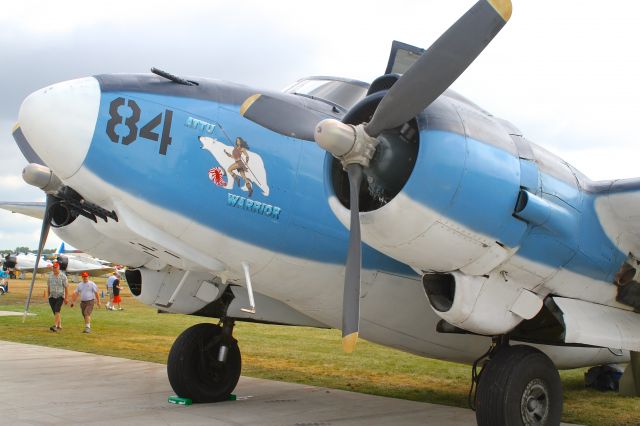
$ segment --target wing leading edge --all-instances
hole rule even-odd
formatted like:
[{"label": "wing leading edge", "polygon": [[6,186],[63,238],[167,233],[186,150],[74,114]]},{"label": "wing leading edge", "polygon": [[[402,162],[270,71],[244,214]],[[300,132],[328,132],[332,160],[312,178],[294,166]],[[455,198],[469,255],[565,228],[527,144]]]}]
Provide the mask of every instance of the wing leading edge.
[{"label": "wing leading edge", "polygon": [[0,208],[10,211],[13,213],[18,213],[38,219],[42,220],[44,216],[45,204],[44,202],[0,202]]},{"label": "wing leading edge", "polygon": [[635,258],[640,259],[640,178],[635,178],[602,182],[597,182],[590,190],[595,194],[595,209],[601,224],[608,237],[624,252],[632,254]]}]

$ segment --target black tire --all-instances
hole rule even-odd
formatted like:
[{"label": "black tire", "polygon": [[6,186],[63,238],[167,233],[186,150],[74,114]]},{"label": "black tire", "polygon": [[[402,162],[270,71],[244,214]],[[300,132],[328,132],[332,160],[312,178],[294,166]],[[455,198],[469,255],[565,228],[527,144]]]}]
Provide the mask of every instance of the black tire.
[{"label": "black tire", "polygon": [[499,349],[481,373],[476,396],[476,419],[479,426],[505,425],[510,426],[533,425],[559,425],[561,420],[563,400],[561,383],[559,373],[550,359],[540,351],[529,346],[519,345]]},{"label": "black tire", "polygon": [[241,357],[239,348],[235,339],[231,338],[227,341],[228,351],[226,360],[223,364],[217,360],[220,347],[223,339],[221,327],[208,323],[201,323],[186,329],[175,341],[168,356],[167,371],[170,384],[178,396],[192,399],[193,402],[216,402],[228,400],[239,379],[241,370]]}]

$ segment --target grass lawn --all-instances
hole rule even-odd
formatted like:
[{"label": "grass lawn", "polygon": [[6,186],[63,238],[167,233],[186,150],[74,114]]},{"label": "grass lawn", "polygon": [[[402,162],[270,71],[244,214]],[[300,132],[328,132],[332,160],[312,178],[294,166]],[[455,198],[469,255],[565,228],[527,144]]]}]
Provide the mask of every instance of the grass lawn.
[{"label": "grass lawn", "polygon": [[[340,389],[426,402],[466,407],[470,378],[470,366],[422,358],[361,340],[354,354],[342,353],[339,331],[294,327],[273,326],[238,322],[234,334],[242,350],[243,375]],[[124,311],[114,312],[103,309],[94,310],[91,335],[82,334],[83,321],[78,307],[62,307],[63,332],[53,333],[47,329],[53,323],[50,309],[44,297],[45,282],[39,278],[36,282],[31,312],[38,314],[22,324],[22,317],[0,317],[0,339],[160,363],[164,363],[174,339],[187,327],[202,322],[218,322],[214,319],[168,314],[157,314],[155,310],[135,301],[125,289],[123,296]],[[640,425],[640,398],[632,398],[585,389],[583,383],[584,368],[561,372],[564,389],[564,412],[563,421],[591,425]],[[22,311],[29,281],[11,280],[10,293],[0,296],[0,310]],[[105,279],[94,279],[101,289],[105,289]]]}]

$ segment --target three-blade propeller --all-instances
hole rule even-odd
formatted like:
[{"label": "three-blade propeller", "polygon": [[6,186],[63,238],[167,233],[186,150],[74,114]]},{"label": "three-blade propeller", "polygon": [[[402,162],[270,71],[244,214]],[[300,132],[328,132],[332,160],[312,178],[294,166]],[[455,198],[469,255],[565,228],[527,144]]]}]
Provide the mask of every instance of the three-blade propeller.
[{"label": "three-blade propeller", "polygon": [[23,169],[22,175],[25,182],[41,189],[47,194],[38,250],[34,266],[31,282],[27,299],[25,303],[25,308],[23,318],[23,322],[25,321],[28,311],[38,268],[39,262],[42,256],[42,252],[51,226],[51,214],[52,208],[57,201],[55,196],[61,189],[63,185],[59,178],[47,167],[41,164],[31,163]]},{"label": "three-blade propeller", "polygon": [[23,322],[25,321],[28,311],[31,299],[39,263],[50,228],[50,208],[56,198],[53,195],[47,194],[44,215],[41,229],[40,238],[31,281],[23,315]]},{"label": "three-blade propeller", "polygon": [[[350,187],[350,230],[348,252],[345,270],[345,285],[343,291],[343,304],[342,331],[343,347],[346,352],[352,352],[357,341],[359,326],[360,271],[361,267],[361,242],[359,212],[359,195],[363,172],[362,167],[358,164],[348,164],[347,169]],[[358,283],[358,285],[347,285],[347,283]],[[349,306],[349,310],[344,308]]]},{"label": "three-blade propeller", "polygon": [[349,353],[354,349],[359,329],[360,278],[361,264],[361,244],[358,200],[364,167],[368,167],[377,146],[376,138],[385,130],[396,128],[418,115],[447,89],[477,57],[506,23],[511,15],[511,0],[480,0],[473,6],[437,40],[430,47],[393,85],[379,103],[370,122],[363,125],[351,126],[332,119],[323,120],[316,126],[315,139],[318,144],[341,161],[348,174],[350,185],[350,198],[351,220],[348,255],[346,265],[343,301],[343,314],[342,333],[344,350]]}]

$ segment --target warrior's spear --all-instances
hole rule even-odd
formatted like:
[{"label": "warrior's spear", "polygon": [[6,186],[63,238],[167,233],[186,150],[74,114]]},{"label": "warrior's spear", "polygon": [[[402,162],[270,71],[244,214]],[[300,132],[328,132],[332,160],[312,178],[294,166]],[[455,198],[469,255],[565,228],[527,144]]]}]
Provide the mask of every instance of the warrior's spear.
[{"label": "warrior's spear", "polygon": [[[259,180],[251,169],[246,162],[241,159],[240,157],[240,161],[243,165],[253,176],[257,184],[261,187],[262,187],[262,185]],[[230,144],[234,145],[234,143],[228,135],[222,126],[218,123],[218,126],[223,133],[225,137],[226,137]]]}]

